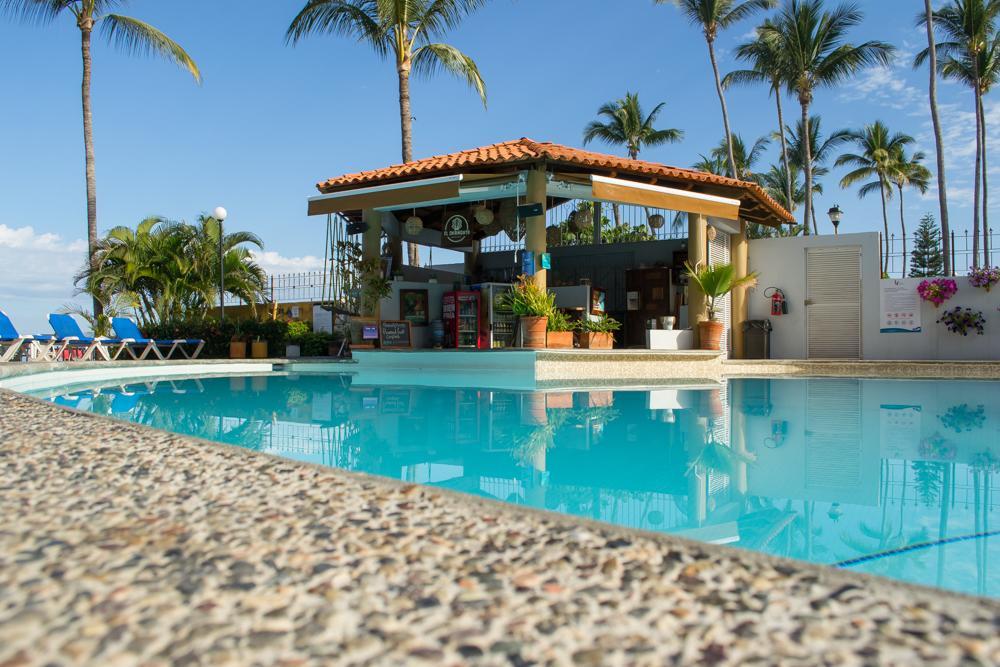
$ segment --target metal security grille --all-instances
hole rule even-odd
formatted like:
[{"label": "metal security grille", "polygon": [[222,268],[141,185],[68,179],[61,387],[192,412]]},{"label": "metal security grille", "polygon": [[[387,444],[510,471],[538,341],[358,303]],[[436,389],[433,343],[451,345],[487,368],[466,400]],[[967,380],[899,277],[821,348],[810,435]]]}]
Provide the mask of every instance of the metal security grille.
[{"label": "metal security grille", "polygon": [[[710,265],[721,265],[731,263],[730,242],[730,234],[717,230],[715,238],[709,241],[708,256]],[[724,326],[721,349],[725,351],[730,351],[731,307],[731,295],[727,294],[718,304],[720,311],[719,317]]]},{"label": "metal security grille", "polygon": [[807,317],[807,358],[857,359],[861,357],[861,247],[838,247],[834,248],[807,248],[807,295],[805,304]]}]

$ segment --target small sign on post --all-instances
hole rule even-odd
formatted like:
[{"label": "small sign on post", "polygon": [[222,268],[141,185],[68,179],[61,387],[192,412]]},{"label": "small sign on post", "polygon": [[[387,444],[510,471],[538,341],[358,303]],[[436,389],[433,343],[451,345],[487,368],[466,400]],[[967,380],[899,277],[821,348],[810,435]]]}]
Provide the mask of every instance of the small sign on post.
[{"label": "small sign on post", "polygon": [[540,255],[540,260],[541,268],[545,270],[551,269],[551,254],[547,252]]},{"label": "small sign on post", "polygon": [[346,233],[349,235],[354,235],[361,234],[365,232],[369,229],[369,223],[361,221],[363,222],[354,222],[346,224]]},{"label": "small sign on post", "polygon": [[522,274],[528,276],[534,276],[536,273],[535,258],[535,254],[533,251],[525,250],[522,253]]},{"label": "small sign on post", "polygon": [[540,203],[534,203],[517,206],[517,215],[521,218],[536,217],[544,215],[544,206]]}]

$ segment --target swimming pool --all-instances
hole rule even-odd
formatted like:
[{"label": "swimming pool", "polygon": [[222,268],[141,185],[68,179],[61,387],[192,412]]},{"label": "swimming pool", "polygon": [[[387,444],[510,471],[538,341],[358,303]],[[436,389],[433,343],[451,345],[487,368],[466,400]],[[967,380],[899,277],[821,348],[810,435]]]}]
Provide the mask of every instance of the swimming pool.
[{"label": "swimming pool", "polygon": [[97,384],[33,392],[54,403],[299,460],[421,483],[636,528],[651,530],[986,596],[1000,597],[1000,577],[989,575],[991,561],[1000,558],[1000,535],[994,526],[1000,473],[1000,382],[833,379],[739,379],[727,383],[632,389],[529,390],[477,388],[484,378],[401,376],[398,383],[373,383],[350,373],[278,374]]}]

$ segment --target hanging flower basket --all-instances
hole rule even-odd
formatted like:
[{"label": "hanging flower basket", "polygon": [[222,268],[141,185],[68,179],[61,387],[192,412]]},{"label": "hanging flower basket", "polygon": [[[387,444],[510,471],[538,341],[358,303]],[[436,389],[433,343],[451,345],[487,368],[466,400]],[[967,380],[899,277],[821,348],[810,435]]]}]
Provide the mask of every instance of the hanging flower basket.
[{"label": "hanging flower basket", "polygon": [[918,293],[923,300],[933,303],[935,307],[939,307],[943,303],[952,297],[958,290],[957,284],[955,280],[946,278],[937,278],[930,280],[925,280],[920,283],[917,288]]},{"label": "hanging flower basket", "polygon": [[944,324],[950,332],[959,334],[963,336],[968,336],[971,331],[975,331],[979,335],[984,335],[985,324],[986,322],[983,313],[969,308],[958,307],[944,312],[937,322]]},{"label": "hanging flower basket", "polygon": [[982,267],[982,268],[973,268],[969,275],[969,281],[972,286],[984,289],[989,292],[994,284],[1000,283],[1000,267]]}]

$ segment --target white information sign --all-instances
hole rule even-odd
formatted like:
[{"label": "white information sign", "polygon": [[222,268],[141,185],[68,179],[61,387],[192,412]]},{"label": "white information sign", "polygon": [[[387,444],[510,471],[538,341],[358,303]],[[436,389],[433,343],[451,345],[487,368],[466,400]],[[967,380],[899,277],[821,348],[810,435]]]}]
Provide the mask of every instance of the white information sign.
[{"label": "white information sign", "polygon": [[918,333],[922,330],[920,297],[913,285],[901,280],[881,280],[880,285],[880,333]]}]

